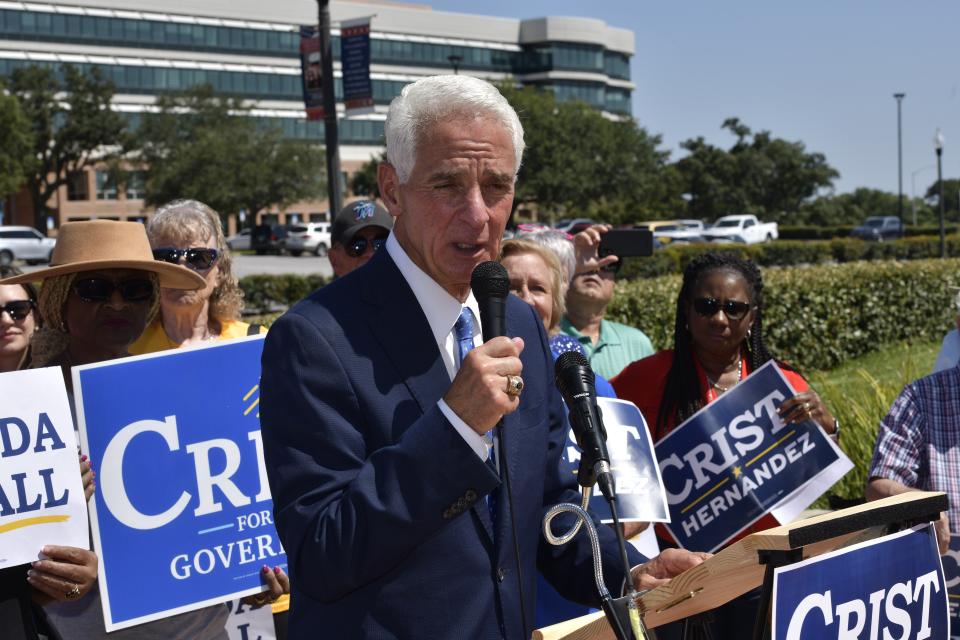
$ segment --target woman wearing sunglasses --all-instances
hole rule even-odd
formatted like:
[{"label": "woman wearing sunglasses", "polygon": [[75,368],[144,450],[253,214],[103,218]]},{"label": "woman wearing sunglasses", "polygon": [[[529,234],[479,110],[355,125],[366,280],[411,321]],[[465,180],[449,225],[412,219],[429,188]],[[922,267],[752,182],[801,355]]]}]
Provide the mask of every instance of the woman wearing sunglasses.
[{"label": "woman wearing sunglasses", "polygon": [[[763,282],[759,268],[753,262],[727,254],[708,253],[695,258],[684,271],[682,285],[677,301],[673,349],[665,350],[631,364],[611,380],[618,397],[635,403],[641,410],[657,442],[703,407],[730,389],[767,361],[775,360],[797,394],[782,403],[778,411],[785,422],[796,423],[812,418],[830,435],[838,435],[838,423],[818,395],[795,369],[773,357],[767,348],[763,334]],[[724,638],[750,637],[756,610],[755,595],[748,594],[717,611],[713,637]],[[762,518],[743,534],[764,530],[779,524],[771,515]],[[664,528],[657,526],[657,532],[663,538],[661,545],[675,546]]]},{"label": "woman wearing sunglasses", "polygon": [[[36,311],[37,289],[31,284],[0,285],[0,372],[14,371],[23,367],[29,362],[29,347],[32,336],[39,324],[39,316]],[[9,266],[0,266],[0,279],[21,275],[23,273],[19,269]]]},{"label": "woman wearing sunglasses", "polygon": [[[0,287],[43,282],[36,305],[44,324],[32,339],[32,366],[62,366],[68,390],[71,386],[70,367],[109,360],[129,355],[129,347],[141,333],[158,307],[159,285],[189,289],[201,287],[204,280],[186,268],[154,261],[142,225],[131,222],[92,221],[65,223],[60,230],[49,268],[0,280]],[[44,547],[44,553],[50,558],[28,568],[31,572],[22,577],[34,603],[43,604],[49,622],[58,636],[66,639],[106,637],[97,585],[97,557],[88,550],[65,547]],[[87,460],[82,457],[81,468],[88,500],[93,492],[93,473]],[[118,632],[117,637],[142,637],[135,634],[125,636]],[[182,619],[171,628],[185,626]]]},{"label": "woman wearing sunglasses", "polygon": [[195,200],[176,200],[158,208],[147,224],[147,233],[156,261],[185,266],[204,279],[203,288],[188,291],[163,287],[160,297],[160,312],[141,337],[131,346],[131,353],[138,355],[195,344],[205,341],[227,339],[265,332],[265,328],[241,322],[239,318],[243,305],[243,294],[232,272],[232,258],[227,247],[219,215],[207,205]]}]

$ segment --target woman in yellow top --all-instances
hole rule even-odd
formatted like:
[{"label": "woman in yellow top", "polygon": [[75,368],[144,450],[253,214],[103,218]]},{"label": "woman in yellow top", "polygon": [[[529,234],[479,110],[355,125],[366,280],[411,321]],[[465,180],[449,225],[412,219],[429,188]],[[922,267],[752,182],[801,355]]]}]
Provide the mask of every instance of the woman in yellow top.
[{"label": "woman in yellow top", "polygon": [[[129,350],[135,355],[198,344],[205,341],[229,339],[248,335],[251,326],[238,320],[244,302],[242,292],[231,270],[232,258],[227,247],[219,215],[207,205],[195,200],[176,200],[159,208],[147,223],[147,232],[155,259],[191,268],[205,279],[207,285],[202,289],[191,291],[161,288],[160,314]],[[253,333],[265,333],[265,327],[253,327]]]},{"label": "woman in yellow top", "polygon": [[[239,318],[243,303],[243,293],[231,270],[232,258],[229,252],[218,213],[204,203],[194,200],[175,200],[159,208],[147,223],[146,230],[155,259],[188,267],[204,278],[206,285],[201,289],[188,291],[161,287],[160,312],[129,350],[131,354],[138,355],[199,344],[205,341],[230,339],[258,333],[266,333],[266,327],[244,323]],[[275,613],[285,612],[288,607],[289,580],[280,567],[263,567],[264,578],[270,591],[243,599],[248,604],[262,605],[271,602]]]}]

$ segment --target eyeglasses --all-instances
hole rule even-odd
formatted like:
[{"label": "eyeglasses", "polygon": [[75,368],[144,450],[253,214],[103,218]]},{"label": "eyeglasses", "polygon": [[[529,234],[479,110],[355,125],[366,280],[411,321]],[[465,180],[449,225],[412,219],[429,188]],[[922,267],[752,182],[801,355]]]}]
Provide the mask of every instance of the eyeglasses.
[{"label": "eyeglasses", "polygon": [[35,303],[31,300],[15,300],[17,301],[12,301],[0,307],[0,314],[7,313],[13,321],[17,322],[26,318],[33,309]]},{"label": "eyeglasses", "polygon": [[77,280],[73,283],[73,292],[83,301],[89,303],[100,303],[109,301],[115,291],[119,291],[121,296],[125,302],[134,303],[148,302],[154,294],[154,284],[147,278],[137,278],[116,282],[103,278],[87,278]]},{"label": "eyeglasses", "polygon": [[186,249],[166,248],[154,249],[152,253],[155,260],[163,261],[173,264],[179,264],[182,257],[185,258],[187,266],[198,271],[204,271],[210,269],[216,262],[220,255],[218,250],[211,248],[200,247]]},{"label": "eyeglasses", "polygon": [[376,238],[369,242],[365,237],[359,236],[344,248],[348,256],[356,258],[364,254],[369,244],[371,245],[374,252],[381,248],[386,243],[386,237]]},{"label": "eyeglasses", "polygon": [[714,298],[695,298],[693,301],[693,308],[700,316],[708,318],[716,315],[718,311],[722,310],[728,319],[733,321],[737,321],[743,318],[752,307],[751,303],[733,300],[728,300],[722,303],[718,300]]}]

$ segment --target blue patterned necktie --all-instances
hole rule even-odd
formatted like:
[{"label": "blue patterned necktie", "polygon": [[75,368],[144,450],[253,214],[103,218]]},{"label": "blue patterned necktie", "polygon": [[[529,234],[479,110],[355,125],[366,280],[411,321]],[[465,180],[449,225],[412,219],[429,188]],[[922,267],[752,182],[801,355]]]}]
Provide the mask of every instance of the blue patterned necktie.
[{"label": "blue patterned necktie", "polygon": [[463,307],[457,320],[454,327],[454,331],[458,346],[458,352],[459,358],[457,367],[461,366],[468,352],[474,348],[473,331],[473,324],[472,313],[469,308]]},{"label": "blue patterned necktie", "polygon": [[[473,329],[473,315],[469,308],[463,307],[454,326],[454,334],[457,342],[459,359],[457,367],[461,366],[468,352],[474,348]],[[486,496],[486,500],[491,520],[496,530],[496,489]],[[491,447],[487,463],[493,470],[497,472],[494,456],[494,448]]]}]

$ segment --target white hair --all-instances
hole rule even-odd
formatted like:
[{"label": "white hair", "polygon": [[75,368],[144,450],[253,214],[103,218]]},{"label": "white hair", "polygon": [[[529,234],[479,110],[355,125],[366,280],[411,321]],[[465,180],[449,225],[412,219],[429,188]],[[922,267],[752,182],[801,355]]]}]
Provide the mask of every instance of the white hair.
[{"label": "white hair", "polygon": [[576,268],[576,257],[573,242],[563,233],[553,229],[543,229],[530,232],[524,232],[517,234],[516,238],[531,242],[541,246],[553,252],[557,257],[562,267],[566,272],[565,285],[572,281]]},{"label": "white hair", "polygon": [[519,170],[524,148],[523,129],[515,110],[496,88],[484,80],[464,75],[443,75],[426,77],[404,87],[400,95],[393,99],[390,105],[385,125],[385,133],[388,161],[395,169],[401,183],[406,183],[415,165],[417,145],[426,128],[436,122],[446,119],[488,117],[500,123],[512,139],[515,155],[515,175]]}]

